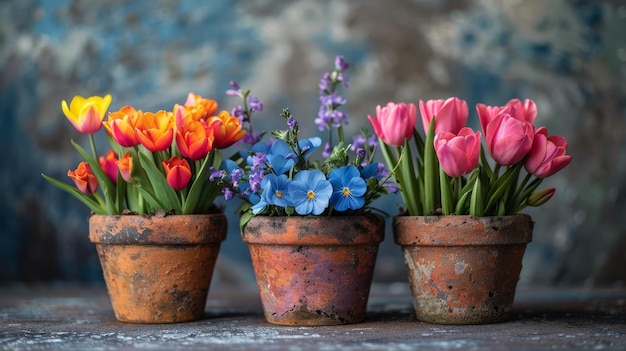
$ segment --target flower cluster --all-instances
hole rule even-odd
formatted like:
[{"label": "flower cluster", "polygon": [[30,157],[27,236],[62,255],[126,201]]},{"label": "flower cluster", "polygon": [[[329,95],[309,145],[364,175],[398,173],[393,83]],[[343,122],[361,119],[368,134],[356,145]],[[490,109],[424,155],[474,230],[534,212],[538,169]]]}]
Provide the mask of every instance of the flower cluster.
[{"label": "flower cluster", "polygon": [[[454,97],[444,100],[419,101],[419,106],[425,138],[421,137],[415,126],[417,110],[415,104],[391,103],[376,109],[376,118],[369,116],[375,132],[384,144],[382,150],[388,165],[397,167],[394,171],[394,175],[400,186],[408,215],[467,214],[477,216],[508,215],[517,213],[527,206],[540,206],[550,199],[556,191],[553,187],[537,190],[543,179],[552,175],[564,168],[571,162],[572,156],[566,155],[567,143],[564,137],[557,135],[548,136],[547,127],[537,127],[534,123],[537,113],[536,104],[531,100],[513,99],[503,106],[489,106],[478,103],[476,108],[482,131],[474,131],[466,125],[469,114],[468,105],[464,100]],[[491,161],[487,157],[481,140],[483,135]],[[415,151],[419,155],[413,158]]]},{"label": "flower cluster", "polygon": [[[345,145],[343,126],[348,123],[347,114],[339,110],[347,101],[335,91],[339,85],[348,86],[348,77],[344,72],[350,65],[339,55],[335,61],[334,70],[324,74],[319,84],[320,92],[320,109],[315,123],[321,131],[328,130],[328,138],[322,151],[324,161],[312,161],[310,155],[323,144],[321,137],[299,138],[300,126],[287,108],[280,113],[287,123],[287,129],[271,131],[272,138],[268,141],[257,141],[248,149],[241,149],[239,160],[225,159],[221,169],[214,171],[211,177],[223,183],[223,192],[227,200],[236,196],[246,200],[239,210],[244,224],[252,215],[352,215],[368,210],[372,201],[382,195],[396,189],[389,180],[390,174],[382,164],[371,162],[377,147],[375,136],[367,135],[366,131],[354,138],[355,144]],[[255,109],[247,102],[249,91],[242,91],[236,83],[230,83],[235,90],[229,90],[227,94],[240,96],[245,103],[241,113],[249,118]]]},{"label": "flower cluster", "polygon": [[[88,97],[75,96],[69,105],[65,100],[61,103],[63,112],[79,133],[89,134],[91,154],[72,140],[73,145],[85,160],[79,163],[76,169],[68,172],[76,187],[43,174],[45,179],[79,199],[95,213],[112,215],[126,213],[149,214],[163,211],[168,213],[183,214],[207,213],[214,210],[214,200],[221,190],[216,183],[209,180],[211,169],[220,165],[222,161],[220,150],[228,147],[244,137],[246,133],[239,118],[231,116],[228,111],[219,111],[217,102],[189,92],[186,102],[182,105],[176,104],[171,111],[145,112],[126,105],[116,111],[110,112],[105,122],[104,118],[111,102],[111,95]],[[102,155],[97,153],[94,135],[104,127],[112,149]]]}]

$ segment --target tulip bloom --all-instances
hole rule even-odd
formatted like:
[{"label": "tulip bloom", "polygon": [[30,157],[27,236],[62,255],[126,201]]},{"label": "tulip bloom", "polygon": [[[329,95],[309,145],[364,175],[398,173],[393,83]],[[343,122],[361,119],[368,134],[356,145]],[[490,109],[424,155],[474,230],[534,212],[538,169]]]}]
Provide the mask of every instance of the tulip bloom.
[{"label": "tulip bloom", "polygon": [[505,106],[506,107],[510,106],[514,108],[514,117],[517,119],[526,121],[533,124],[537,114],[537,109],[536,105],[534,101],[530,99],[526,99],[523,104],[519,99],[511,99]]},{"label": "tulip bloom", "polygon": [[167,182],[174,190],[181,190],[185,188],[192,178],[192,174],[189,163],[184,159],[174,156],[168,160],[163,162],[163,166],[165,170]]},{"label": "tulip bloom", "polygon": [[541,127],[536,130],[533,142],[532,147],[524,164],[526,171],[532,174],[539,178],[545,178],[550,176],[561,170],[571,162],[573,156],[566,155],[567,147],[567,142],[565,138],[558,135],[548,136],[546,127]]},{"label": "tulip bloom", "polygon": [[191,120],[187,120],[176,130],[176,140],[177,146],[182,156],[195,161],[203,158],[212,150],[214,137],[213,134],[213,129],[209,128],[208,130],[202,122]]},{"label": "tulip bloom", "polygon": [[510,166],[522,161],[531,149],[533,144],[534,132],[534,126],[528,122],[514,118],[509,112],[511,108],[509,107],[501,112],[484,127],[486,142],[487,147],[493,159],[499,164],[505,166]]},{"label": "tulip bloom", "polygon": [[172,113],[161,110],[156,113],[149,112],[145,112],[139,126],[135,128],[136,135],[141,144],[147,149],[152,152],[163,151],[167,149],[171,146],[174,136],[174,119]]},{"label": "tulip bloom", "polygon": [[68,171],[67,175],[73,180],[77,188],[82,192],[86,194],[92,194],[97,191],[98,185],[98,181],[91,169],[88,162],[84,161],[79,163],[78,167],[73,171]]},{"label": "tulip bloom", "polygon": [[387,144],[393,146],[400,146],[404,144],[405,139],[411,139],[416,121],[416,108],[415,104],[409,103],[397,103],[390,102],[382,108],[379,104],[376,108],[376,119],[368,115],[370,121],[377,136]]},{"label": "tulip bloom", "polygon": [[459,131],[458,135],[447,132],[443,132],[436,135],[434,141],[434,147],[441,166],[446,174],[451,177],[458,177],[472,172],[477,166],[480,152],[481,132],[473,132],[471,128],[465,127]]},{"label": "tulip bloom", "polygon": [[213,147],[220,149],[230,146],[241,139],[246,133],[246,131],[242,129],[242,125],[240,121],[237,117],[232,117],[228,111],[222,111],[216,116],[210,117],[207,121],[207,125],[213,129],[215,138],[213,142]]},{"label": "tulip bloom", "polygon": [[111,102],[111,95],[107,94],[105,97],[93,96],[86,98],[79,96],[75,96],[72,100],[69,106],[65,100],[62,101],[62,111],[78,132],[86,134],[92,134],[100,130],[106,112]]},{"label": "tulip bloom", "polygon": [[508,113],[516,119],[533,124],[537,114],[536,103],[530,99],[526,99],[523,104],[519,99],[512,99],[504,106],[489,106],[480,103],[476,105],[476,108],[483,132],[486,132],[486,126],[500,114],[505,112]]},{"label": "tulip bloom", "polygon": [[204,98],[201,96],[190,92],[187,97],[186,102],[181,106],[177,104],[174,107],[174,114],[182,107],[186,113],[184,115],[190,119],[196,121],[206,120],[212,116],[214,116],[217,111],[218,107],[218,103],[214,100]]},{"label": "tulip bloom", "polygon": [[457,134],[461,128],[465,127],[469,113],[467,102],[456,97],[452,97],[445,100],[441,99],[435,100],[429,100],[425,102],[420,100],[419,105],[420,113],[422,118],[422,122],[425,133],[428,133],[429,127],[432,119],[435,118],[435,135],[444,132],[448,132],[453,134]]},{"label": "tulip bloom", "polygon": [[113,150],[109,150],[106,156],[99,156],[99,163],[101,167],[110,179],[115,183],[117,183],[118,167],[118,159],[117,155]]},{"label": "tulip bloom", "polygon": [[131,156],[130,152],[126,152],[123,156],[118,162],[117,160],[117,165],[120,173],[123,179],[127,182],[132,183],[133,181],[132,177],[133,163],[133,159]]},{"label": "tulip bloom", "polygon": [[109,113],[108,120],[103,122],[105,129],[117,144],[124,147],[132,147],[140,143],[136,134],[135,129],[143,118],[143,113],[141,110],[137,111],[131,106],[123,106],[119,111]]}]

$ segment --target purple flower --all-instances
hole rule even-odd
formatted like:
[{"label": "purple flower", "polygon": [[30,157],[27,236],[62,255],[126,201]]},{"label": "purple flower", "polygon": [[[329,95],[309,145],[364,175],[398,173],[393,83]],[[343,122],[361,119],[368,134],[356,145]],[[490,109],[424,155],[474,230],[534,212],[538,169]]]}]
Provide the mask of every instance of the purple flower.
[{"label": "purple flower", "polygon": [[240,90],[241,89],[239,85],[236,81],[230,81],[229,83],[233,89],[238,90]]},{"label": "purple flower", "polygon": [[332,151],[331,146],[329,143],[326,143],[324,146],[322,153],[322,157],[326,158],[330,157]]},{"label": "purple flower", "polygon": [[364,135],[358,134],[360,135],[355,135],[353,138],[353,142],[350,148],[352,151],[356,151],[358,149],[362,149],[367,141]]},{"label": "purple flower", "polygon": [[223,179],[224,175],[224,172],[220,169],[215,169],[211,166],[209,170],[210,172],[209,179],[210,181],[214,181],[217,179]]},{"label": "purple flower", "polygon": [[249,96],[247,100],[249,106],[251,111],[262,111],[263,109],[263,104],[259,101],[258,97],[254,96]]},{"label": "purple flower", "polygon": [[321,79],[319,84],[320,94],[324,94],[331,91],[333,88],[333,83],[330,76],[330,73],[326,72],[327,73],[324,73]]},{"label": "purple flower", "polygon": [[357,148],[356,151],[357,157],[363,160],[366,156],[366,151],[362,148]]},{"label": "purple flower", "polygon": [[346,61],[343,56],[339,55],[337,55],[335,59],[335,69],[339,71],[343,71],[349,68],[349,62]]},{"label": "purple flower", "polygon": [[224,199],[228,201],[229,200],[231,200],[234,196],[234,194],[230,188],[226,187],[225,186],[222,190],[222,192],[224,195]]},{"label": "purple flower", "polygon": [[297,121],[292,117],[289,117],[287,120],[288,128],[289,126],[290,130],[294,130],[295,129],[297,125]]}]

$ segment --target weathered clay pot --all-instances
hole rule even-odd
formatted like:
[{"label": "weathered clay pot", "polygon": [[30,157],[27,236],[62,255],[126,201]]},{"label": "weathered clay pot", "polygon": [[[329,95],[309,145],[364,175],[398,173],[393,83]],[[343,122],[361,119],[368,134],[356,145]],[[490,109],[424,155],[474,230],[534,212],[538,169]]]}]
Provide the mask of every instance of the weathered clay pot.
[{"label": "weathered clay pot", "polygon": [[266,320],[272,324],[306,326],[356,323],[364,319],[379,243],[384,239],[384,220],[380,215],[368,214],[368,215],[348,217],[278,217],[254,216],[244,227],[242,233],[243,239],[249,246]]},{"label": "weathered clay pot", "polygon": [[209,287],[214,267],[221,243],[225,238],[227,226],[226,218],[222,213],[212,215],[177,215],[161,217],[153,216],[129,215],[112,216],[92,215],[89,221],[90,229],[89,238],[96,246],[102,267],[107,288],[116,317],[119,321],[134,323],[172,323],[199,319],[203,316]]},{"label": "weathered clay pot", "polygon": [[526,245],[532,238],[533,221],[526,215],[518,215],[499,217],[452,216],[399,216],[394,218],[393,225],[395,242],[401,245],[411,288],[417,318],[422,321],[441,324],[481,324],[501,322],[510,318],[511,311]]}]

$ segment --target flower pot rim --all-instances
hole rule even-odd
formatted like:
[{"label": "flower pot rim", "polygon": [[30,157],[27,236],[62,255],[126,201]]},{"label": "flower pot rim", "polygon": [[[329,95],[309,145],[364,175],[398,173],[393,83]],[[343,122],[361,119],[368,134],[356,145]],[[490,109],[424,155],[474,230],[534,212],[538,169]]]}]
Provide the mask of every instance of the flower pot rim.
[{"label": "flower pot rim", "polygon": [[162,216],[152,215],[92,215],[89,219],[89,240],[95,244],[144,245],[195,245],[199,244],[210,245],[218,244],[225,239],[227,230],[227,219],[223,213],[215,213],[211,214],[171,215]]},{"label": "flower pot rim", "polygon": [[313,245],[375,245],[381,242],[384,238],[385,221],[382,215],[373,213],[351,216],[253,216],[244,226],[241,231],[243,241],[249,244]]},{"label": "flower pot rim", "polygon": [[531,241],[534,223],[530,215],[522,214],[502,216],[489,216],[479,217],[467,215],[429,216],[394,216],[393,221],[393,230],[395,243],[402,245],[429,246],[472,246],[495,245],[525,245]]}]

